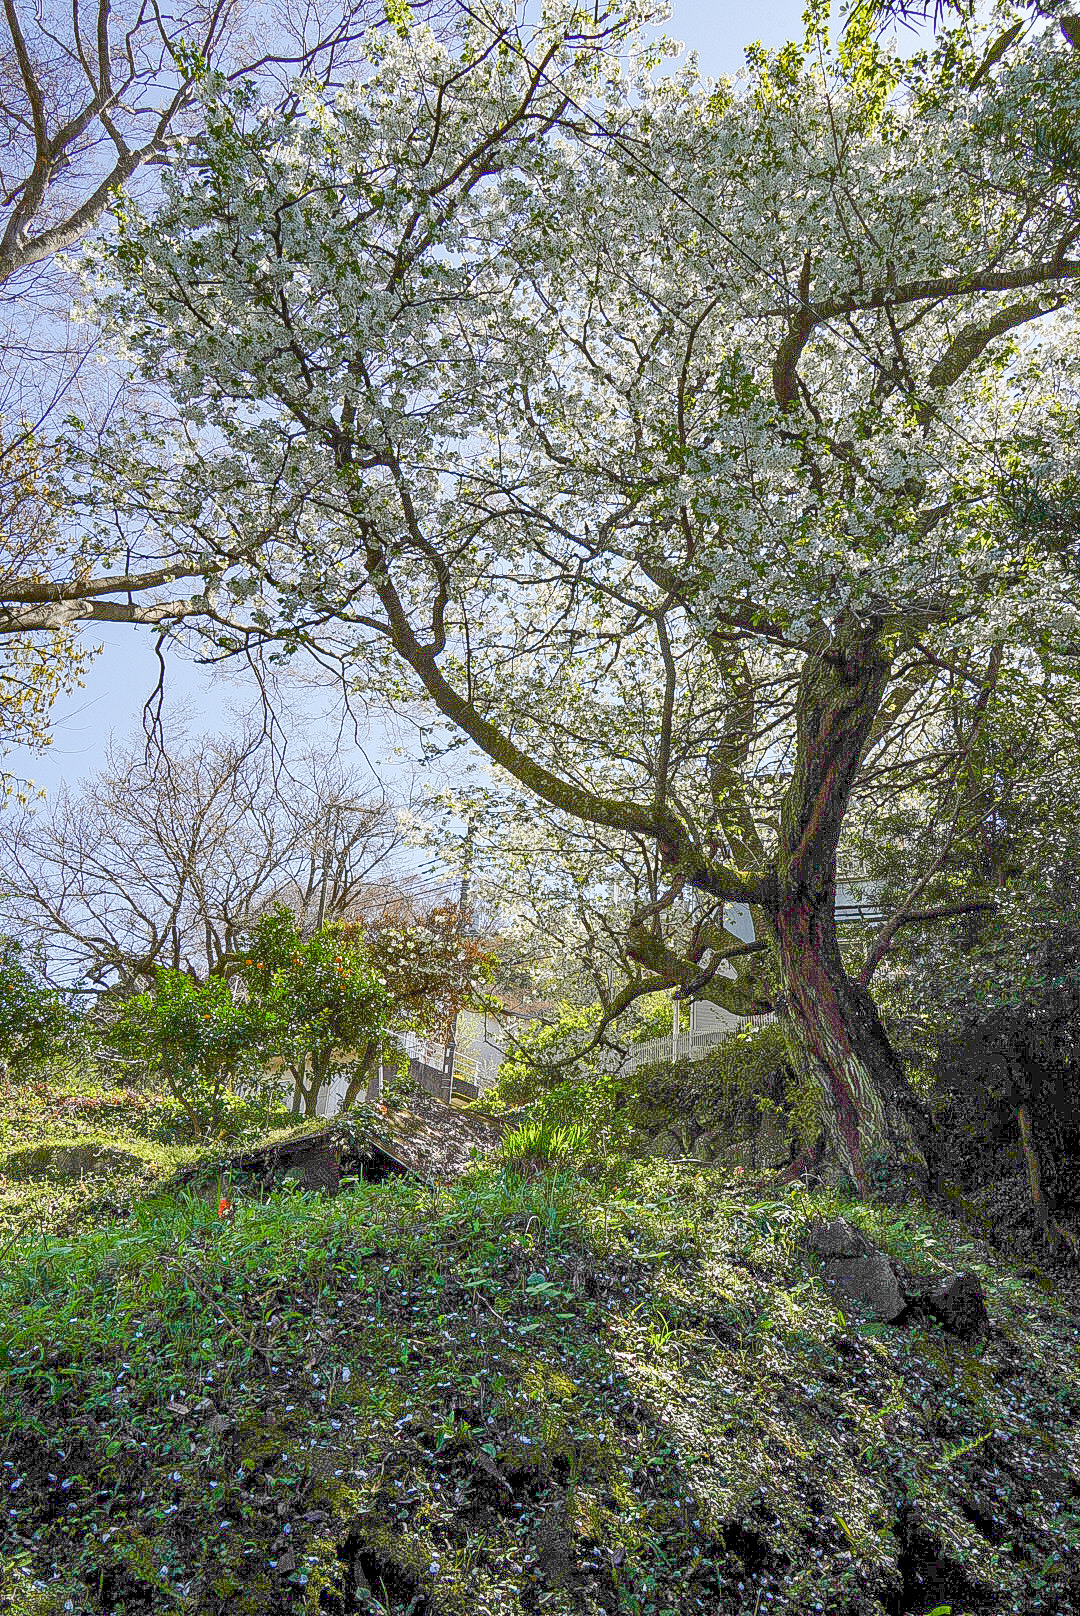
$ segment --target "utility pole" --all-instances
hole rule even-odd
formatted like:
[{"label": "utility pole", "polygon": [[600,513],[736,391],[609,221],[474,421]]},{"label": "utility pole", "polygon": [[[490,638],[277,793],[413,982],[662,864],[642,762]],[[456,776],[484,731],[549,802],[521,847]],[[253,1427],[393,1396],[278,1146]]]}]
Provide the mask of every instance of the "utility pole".
[{"label": "utility pole", "polygon": [[456,1045],[456,1033],[457,1017],[456,1012],[450,1023],[448,1040],[446,1045],[444,1059],[444,1077],[446,1084],[446,1103],[451,1104],[453,1096],[453,1074]]}]

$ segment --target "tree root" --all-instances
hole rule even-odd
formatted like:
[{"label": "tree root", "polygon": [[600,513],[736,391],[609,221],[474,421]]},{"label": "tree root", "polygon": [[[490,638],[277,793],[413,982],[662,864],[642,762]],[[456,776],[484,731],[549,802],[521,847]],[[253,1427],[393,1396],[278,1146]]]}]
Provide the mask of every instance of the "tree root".
[{"label": "tree root", "polygon": [[798,1181],[811,1184],[817,1180],[824,1156],[824,1140],[820,1139],[815,1144],[801,1148],[789,1165],[781,1172],[779,1182],[786,1185]]},{"label": "tree root", "polygon": [[[740,1193],[748,1196],[765,1198],[775,1194],[780,1187],[799,1181],[812,1188],[820,1183],[818,1168],[824,1154],[823,1143],[813,1147],[804,1149],[785,1167],[777,1172],[775,1177],[760,1176],[760,1172],[737,1165],[734,1170]],[[695,1158],[674,1158],[673,1162],[697,1166],[703,1165]]]}]

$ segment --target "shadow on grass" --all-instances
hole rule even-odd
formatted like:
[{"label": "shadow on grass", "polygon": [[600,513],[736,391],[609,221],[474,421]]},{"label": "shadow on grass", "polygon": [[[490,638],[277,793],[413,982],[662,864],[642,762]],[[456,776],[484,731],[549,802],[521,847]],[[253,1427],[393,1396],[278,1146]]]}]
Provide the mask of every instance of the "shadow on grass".
[{"label": "shadow on grass", "polygon": [[[74,1609],[85,1616],[156,1611],[492,1616],[562,1613],[921,1616],[941,1603],[972,1615],[1074,1609],[1065,1553],[1080,1499],[1069,1451],[1052,1454],[1031,1387],[1075,1424],[1077,1370],[1065,1321],[1047,1316],[1040,1350],[1006,1332],[977,1359],[931,1333],[865,1328],[840,1316],[807,1266],[798,1233],[812,1207],[794,1195],[750,1204],[715,1173],[624,1162],[534,1175],[485,1167],[437,1191],[402,1180],[349,1185],[333,1200],[291,1191],[237,1205],[231,1222],[193,1193],[154,1203],[126,1228],[23,1248],[0,1280],[0,1463],[8,1500],[2,1593],[18,1616]],[[894,1238],[923,1238],[931,1258],[948,1259],[947,1235],[913,1217]],[[1053,1495],[1061,1507],[1041,1520],[1038,1500]],[[1031,1298],[1016,1292],[1011,1329]]]}]

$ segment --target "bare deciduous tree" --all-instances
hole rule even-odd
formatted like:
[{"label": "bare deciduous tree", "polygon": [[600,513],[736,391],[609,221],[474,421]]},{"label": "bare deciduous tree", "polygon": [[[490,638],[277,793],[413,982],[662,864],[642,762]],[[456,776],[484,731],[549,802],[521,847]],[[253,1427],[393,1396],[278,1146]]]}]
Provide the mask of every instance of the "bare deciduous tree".
[{"label": "bare deciduous tree", "polygon": [[200,978],[229,971],[244,935],[260,914],[277,901],[287,903],[306,931],[350,912],[367,889],[390,876],[390,858],[402,839],[391,801],[326,756],[314,754],[286,770],[260,734],[248,733],[235,740],[167,736],[165,746],[148,754],[141,745],[111,750],[106,767],[77,794],[63,790],[52,810],[27,811],[0,822],[10,929],[42,946],[52,975],[82,975],[95,984],[135,988],[150,979],[157,965],[188,971]]}]

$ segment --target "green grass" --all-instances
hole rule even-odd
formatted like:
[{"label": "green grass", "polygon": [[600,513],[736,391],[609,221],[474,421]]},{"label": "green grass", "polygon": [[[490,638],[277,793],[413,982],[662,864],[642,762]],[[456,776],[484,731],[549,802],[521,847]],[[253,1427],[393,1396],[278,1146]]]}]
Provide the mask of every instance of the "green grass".
[{"label": "green grass", "polygon": [[[1080,1611],[1080,1587],[1070,1583],[1080,1539],[1080,1331],[1074,1314],[921,1204],[887,1210],[801,1190],[750,1195],[722,1173],[618,1156],[539,1169],[533,1151],[526,1163],[492,1163],[437,1191],[405,1180],[349,1185],[333,1200],[286,1191],[261,1202],[236,1194],[236,1217],[222,1221],[203,1192],[161,1193],[99,1230],[18,1240],[0,1274],[0,1607],[15,1613],[254,1612],[381,1611],[401,1616],[509,1616],[575,1612],[921,1616],[946,1603],[955,1615]],[[841,1210],[914,1268],[978,1269],[994,1326],[985,1339],[964,1347],[929,1323],[888,1327],[839,1311],[803,1250],[808,1219]]]},{"label": "green grass", "polygon": [[149,1085],[134,1087],[108,1081],[91,1068],[73,1066],[34,1083],[10,1087],[0,1099],[0,1256],[24,1234],[74,1234],[132,1214],[135,1208],[201,1162],[217,1160],[243,1138],[269,1137],[268,1125],[278,1132],[292,1131],[297,1123],[283,1109],[271,1112],[231,1098],[227,1108],[229,1140],[196,1141],[180,1104]]}]

